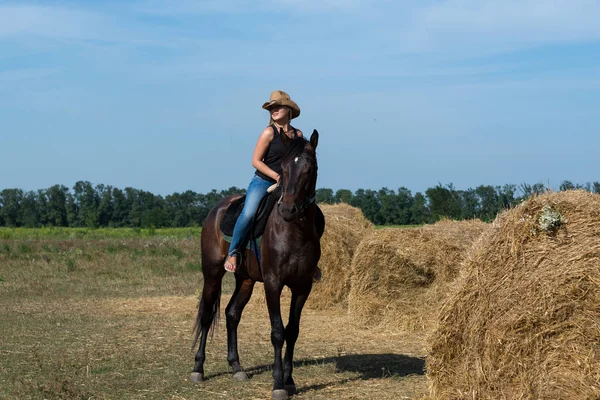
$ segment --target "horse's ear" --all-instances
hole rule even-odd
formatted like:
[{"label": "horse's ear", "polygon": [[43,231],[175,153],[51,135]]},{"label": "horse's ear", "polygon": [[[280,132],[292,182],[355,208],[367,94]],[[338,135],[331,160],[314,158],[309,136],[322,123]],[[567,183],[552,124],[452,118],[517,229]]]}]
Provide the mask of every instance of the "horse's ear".
[{"label": "horse's ear", "polygon": [[310,143],[313,148],[314,149],[316,150],[318,144],[318,140],[319,134],[317,130],[315,128],[310,138]]}]

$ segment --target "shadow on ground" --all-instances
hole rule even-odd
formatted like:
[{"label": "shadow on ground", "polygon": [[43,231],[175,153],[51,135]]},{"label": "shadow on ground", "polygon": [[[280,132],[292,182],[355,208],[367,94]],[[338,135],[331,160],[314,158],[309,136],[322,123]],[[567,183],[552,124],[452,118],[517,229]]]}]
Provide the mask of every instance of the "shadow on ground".
[{"label": "shadow on ground", "polygon": [[[358,378],[348,380],[364,379],[385,378],[394,376],[421,375],[425,375],[425,358],[415,357],[399,354],[350,354],[338,356],[309,359],[303,359],[294,361],[294,368],[306,366],[327,364],[332,363],[336,366],[336,372],[352,372],[360,374]],[[272,364],[253,367],[245,370],[250,376],[257,375],[272,370]],[[228,373],[220,373],[210,376],[210,378],[227,374]]]}]

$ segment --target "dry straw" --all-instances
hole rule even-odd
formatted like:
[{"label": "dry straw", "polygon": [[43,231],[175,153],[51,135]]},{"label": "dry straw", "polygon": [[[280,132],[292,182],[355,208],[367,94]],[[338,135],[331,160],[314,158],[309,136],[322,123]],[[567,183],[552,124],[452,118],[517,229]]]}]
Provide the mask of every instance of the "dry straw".
[{"label": "dry straw", "polygon": [[471,221],[443,221],[418,229],[382,229],[373,232],[362,241],[356,251],[352,266],[351,288],[348,303],[349,313],[355,322],[392,331],[411,330],[431,330],[441,302],[446,296],[448,284],[457,277],[460,265],[467,250],[489,225],[477,220]]},{"label": "dry straw", "polygon": [[313,289],[307,303],[307,307],[321,309],[337,305],[346,306],[349,289],[352,259],[360,241],[373,230],[373,224],[362,214],[361,209],[342,203],[333,205],[321,204],[319,205],[325,217],[326,224],[324,233],[321,239],[321,257],[319,265],[323,273],[322,281],[313,285]]},{"label": "dry straw", "polygon": [[431,380],[431,396],[442,399],[491,398],[506,399],[600,399],[600,196],[582,191],[570,191],[540,195],[498,216],[493,227],[474,247],[457,282],[457,288],[442,309],[438,329],[433,336],[431,354],[428,360],[428,375]]}]

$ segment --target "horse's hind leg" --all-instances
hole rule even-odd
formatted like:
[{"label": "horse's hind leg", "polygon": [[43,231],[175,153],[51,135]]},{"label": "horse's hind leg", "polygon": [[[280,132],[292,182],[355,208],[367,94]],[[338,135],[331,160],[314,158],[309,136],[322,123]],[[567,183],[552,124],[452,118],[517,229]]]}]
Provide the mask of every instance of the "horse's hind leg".
[{"label": "horse's hind leg", "polygon": [[285,330],[286,349],[283,364],[285,387],[289,395],[296,394],[296,386],[292,376],[293,368],[293,357],[294,349],[299,333],[299,326],[301,314],[304,306],[312,287],[312,283],[310,280],[307,285],[292,288],[292,297],[290,305],[290,311],[288,324]]},{"label": "horse's hind leg", "polygon": [[195,357],[195,362],[193,370],[190,376],[190,380],[197,383],[204,380],[204,372],[203,365],[205,361],[205,352],[207,339],[211,326],[218,321],[220,305],[221,287],[222,278],[225,272],[221,267],[216,274],[212,275],[205,274],[202,295],[197,315],[195,328],[196,334],[195,343],[200,339],[199,349]]},{"label": "horse's hind leg", "polygon": [[240,365],[239,360],[237,337],[237,331],[243,310],[251,297],[254,285],[254,281],[247,279],[245,280],[236,274],[236,287],[234,292],[226,309],[227,338],[228,346],[228,361],[233,370],[233,379],[241,381],[249,378]]}]

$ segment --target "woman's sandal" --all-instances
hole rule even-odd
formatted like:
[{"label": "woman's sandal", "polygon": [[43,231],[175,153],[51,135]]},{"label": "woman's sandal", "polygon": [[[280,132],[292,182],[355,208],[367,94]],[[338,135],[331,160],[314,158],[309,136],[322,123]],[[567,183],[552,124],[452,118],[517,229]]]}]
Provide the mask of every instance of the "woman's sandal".
[{"label": "woman's sandal", "polygon": [[[235,273],[237,269],[237,259],[236,255],[229,255],[226,259],[225,263],[224,264],[224,269],[228,272],[230,272]],[[235,258],[235,262],[231,260]]]}]

